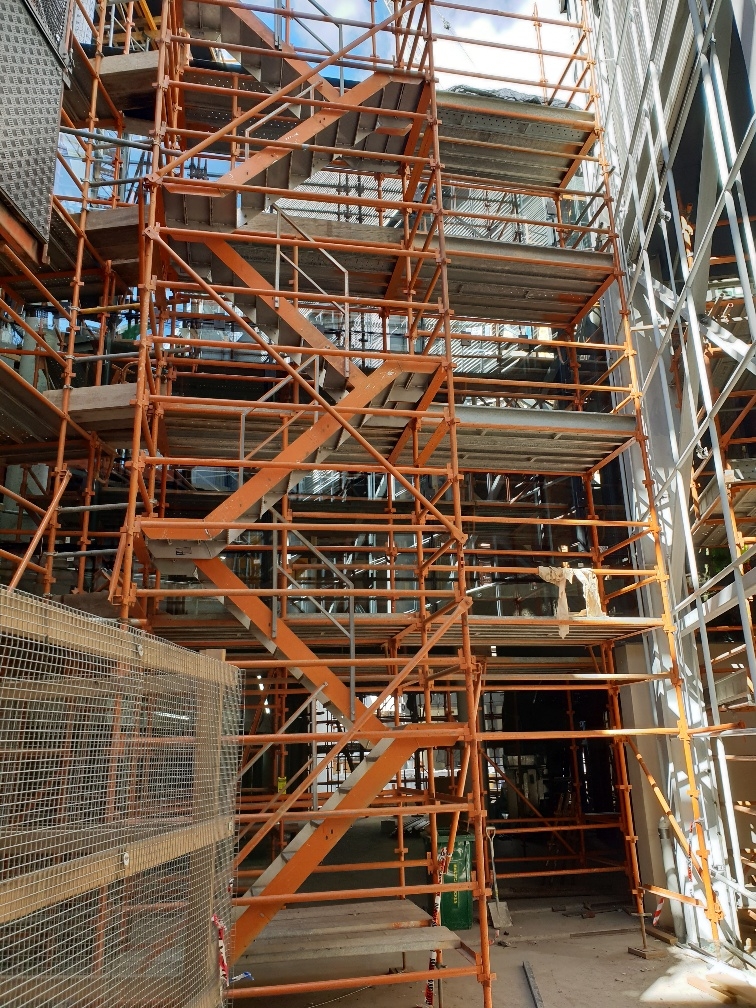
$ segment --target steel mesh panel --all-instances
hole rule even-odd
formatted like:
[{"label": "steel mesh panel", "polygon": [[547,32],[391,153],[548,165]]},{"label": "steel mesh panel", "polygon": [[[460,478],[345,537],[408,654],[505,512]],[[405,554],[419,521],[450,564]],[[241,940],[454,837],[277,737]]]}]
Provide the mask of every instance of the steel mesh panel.
[{"label": "steel mesh panel", "polygon": [[[48,238],[52,187],[54,178],[62,83],[62,65],[52,48],[51,42],[22,0],[0,0],[0,193],[44,241]],[[65,11],[62,20],[61,33],[65,26]]]},{"label": "steel mesh panel", "polygon": [[149,1005],[178,1008],[194,1003],[211,1008],[222,1003],[215,915],[229,924],[229,883],[234,844],[233,819],[238,747],[226,739],[238,730],[239,678],[231,666],[36,598],[0,588],[0,1003],[8,1008]]}]

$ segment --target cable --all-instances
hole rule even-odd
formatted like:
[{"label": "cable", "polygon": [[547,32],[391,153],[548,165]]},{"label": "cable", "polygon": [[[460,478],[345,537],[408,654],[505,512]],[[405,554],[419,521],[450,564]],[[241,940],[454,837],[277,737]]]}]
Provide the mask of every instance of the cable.
[{"label": "cable", "polygon": [[321,1006],[328,1005],[352,996],[357,993],[371,989],[373,988],[367,985],[366,987],[360,988],[330,1000],[316,1003],[311,1003],[307,1008],[321,1008]]}]

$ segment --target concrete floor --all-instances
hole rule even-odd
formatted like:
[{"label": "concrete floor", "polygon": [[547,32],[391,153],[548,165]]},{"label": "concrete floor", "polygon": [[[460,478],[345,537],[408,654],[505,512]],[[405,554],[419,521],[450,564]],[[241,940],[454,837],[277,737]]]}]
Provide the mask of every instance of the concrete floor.
[{"label": "concrete floor", "polygon": [[[706,965],[695,957],[652,940],[649,945],[666,953],[663,960],[643,960],[627,953],[628,943],[638,944],[635,934],[602,935],[590,938],[590,930],[627,927],[630,919],[625,913],[605,913],[587,921],[552,912],[548,901],[538,900],[538,905],[514,910],[508,948],[491,947],[492,966],[497,975],[493,987],[494,1008],[535,1008],[522,966],[524,959],[531,963],[545,1008],[593,1008],[639,1004],[673,1008],[719,1003],[688,984],[687,976],[706,973]],[[263,1000],[273,1008],[310,1008],[335,1002],[347,1008],[389,1008],[422,1006],[424,985],[417,983],[275,998]],[[283,976],[280,970],[256,970],[255,983],[296,982],[338,977],[383,974],[401,965],[401,956],[382,955],[327,963],[297,962],[295,950]],[[472,978],[455,978],[444,982],[443,1008],[475,1008],[483,1004],[480,989]],[[407,957],[407,970],[427,968],[427,956],[416,954]],[[444,961],[449,967],[467,965],[467,961],[456,951],[445,952]],[[466,944],[477,947],[476,931],[459,932]],[[570,938],[570,933],[584,932],[584,937]],[[261,1005],[259,998],[244,1003]]]},{"label": "concrete floor", "polygon": [[[632,917],[622,910],[598,913],[595,917],[567,916],[551,907],[577,909],[583,902],[612,900],[617,892],[607,875],[591,895],[579,882],[554,878],[553,893],[546,897],[506,894],[514,925],[503,939],[510,947],[491,946],[491,962],[497,977],[493,989],[494,1008],[535,1008],[522,966],[524,959],[531,963],[545,1008],[593,1008],[639,1004],[673,1008],[720,1003],[687,983],[687,976],[706,973],[706,964],[690,954],[649,938],[650,947],[665,954],[662,960],[644,960],[627,953],[628,945],[640,945],[640,936]],[[348,1008],[412,1008],[423,1005],[423,983],[411,983],[352,990],[339,990],[276,998],[256,998],[232,1003],[276,1008],[306,1008],[334,1004]],[[254,986],[383,974],[402,965],[399,953],[324,961],[297,961],[294,946],[287,966],[256,967]],[[381,835],[376,820],[354,827],[328,858],[328,864],[391,859],[397,840]],[[394,872],[313,874],[303,889],[339,888],[396,884]],[[480,988],[473,978],[452,978],[443,983],[443,1008],[477,1008],[483,1004]],[[406,970],[427,970],[428,958],[424,952],[407,955]],[[470,965],[457,950],[444,952],[444,962],[448,967]],[[458,933],[467,946],[479,948],[478,928]],[[415,837],[408,842],[410,858],[423,856],[423,840]],[[633,931],[591,936],[591,932],[629,928]],[[419,868],[407,882],[427,882]]]}]

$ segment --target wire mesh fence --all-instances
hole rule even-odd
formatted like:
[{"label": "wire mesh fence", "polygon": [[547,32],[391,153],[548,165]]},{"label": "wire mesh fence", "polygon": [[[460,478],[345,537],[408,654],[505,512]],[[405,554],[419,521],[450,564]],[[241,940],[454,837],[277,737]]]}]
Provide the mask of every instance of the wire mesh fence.
[{"label": "wire mesh fence", "polygon": [[36,597],[0,590],[0,1005],[8,1008],[145,1006],[211,1008],[223,1002],[217,924],[229,924],[229,884],[234,841],[233,818],[238,748],[230,739],[237,733],[240,707],[237,669],[212,657],[189,652],[134,630],[95,619]]}]

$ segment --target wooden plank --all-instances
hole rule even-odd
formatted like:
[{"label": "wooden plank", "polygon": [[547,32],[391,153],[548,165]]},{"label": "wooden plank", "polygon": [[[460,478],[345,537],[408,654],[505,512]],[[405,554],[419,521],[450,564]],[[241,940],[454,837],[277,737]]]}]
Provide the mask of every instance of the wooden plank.
[{"label": "wooden plank", "polygon": [[[342,931],[367,932],[391,928],[424,927],[430,925],[431,917],[410,901],[396,901],[389,903],[377,901],[364,904],[359,911],[353,914],[348,906],[295,908],[301,912],[299,916],[289,916],[289,911],[281,911],[262,933],[260,939],[268,939],[296,935],[319,934]],[[323,913],[327,911],[341,911],[337,913]]]},{"label": "wooden plank", "polygon": [[753,978],[753,974],[750,970],[746,971],[738,969],[723,963],[717,963],[710,966],[706,974],[706,978],[710,985],[716,989],[724,991],[731,994],[746,1004],[756,1004],[756,983]]},{"label": "wooden plank", "polygon": [[531,994],[535,1008],[544,1008],[544,1003],[537,985],[534,972],[531,964],[527,961],[523,961],[522,965]]},{"label": "wooden plank", "polygon": [[[316,921],[322,923],[323,919],[336,920],[344,920],[359,927],[366,920],[381,919],[387,924],[414,921],[430,921],[431,916],[409,899],[398,899],[391,901],[371,901],[360,905],[360,909],[353,910],[351,906],[343,904],[338,905],[293,907],[282,911],[275,919],[288,926],[297,923]],[[302,911],[295,915],[292,911]],[[338,898],[338,891],[333,895]]]},{"label": "wooden plank", "polygon": [[671,946],[677,945],[677,939],[675,935],[661,929],[652,925],[646,924],[645,929],[647,934]]},{"label": "wooden plank", "polygon": [[666,958],[666,951],[655,949],[648,947],[631,947],[633,946],[627,948],[627,952],[635,956],[646,960],[655,959],[662,959]]},{"label": "wooden plank", "polygon": [[733,1004],[737,1002],[737,996],[725,991],[719,990],[711,986],[707,979],[702,976],[694,975],[687,977],[687,983],[691,986],[705,993],[713,1000],[719,1003],[726,1004]]},{"label": "wooden plank", "polygon": [[319,923],[315,921],[300,921],[277,925],[276,919],[261,933],[261,939],[271,939],[289,936],[304,936],[318,934],[325,934],[349,931],[356,933],[365,933],[390,929],[394,930],[427,927],[431,925],[430,917],[425,920],[408,920],[397,922],[388,921],[365,916],[353,921],[345,917],[327,918]]},{"label": "wooden plank", "polygon": [[282,937],[273,942],[259,937],[239,961],[239,965],[265,964],[293,960],[328,959],[346,957],[459,948],[462,942],[457,935],[444,926],[432,928],[387,929],[367,935],[346,931],[333,934],[305,936],[299,939],[293,948],[291,940]]},{"label": "wooden plank", "polygon": [[579,938],[603,935],[634,933],[639,929],[636,927],[626,927],[624,928],[594,929],[569,934],[569,938]]},{"label": "wooden plank", "polygon": [[[9,879],[0,884],[0,924],[22,918],[38,910],[61,903],[76,896],[127,878],[213,844],[227,838],[233,830],[233,819],[220,815],[214,819],[128,844],[120,844],[106,851],[71,860]],[[124,864],[124,853],[128,853],[128,864]]]}]

